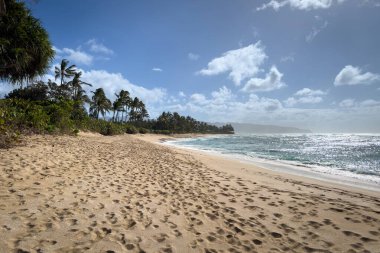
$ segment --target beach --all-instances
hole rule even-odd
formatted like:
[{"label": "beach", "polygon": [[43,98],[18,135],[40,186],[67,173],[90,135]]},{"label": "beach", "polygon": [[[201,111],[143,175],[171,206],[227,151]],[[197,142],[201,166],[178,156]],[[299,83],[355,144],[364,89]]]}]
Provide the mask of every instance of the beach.
[{"label": "beach", "polygon": [[253,165],[209,154],[160,145],[159,140],[166,137],[155,135],[124,135],[107,137],[96,134],[80,133],[79,136],[44,136],[38,135],[27,137],[22,145],[6,150],[0,150],[0,252],[219,252],[380,252],[380,192],[335,184],[263,169]]}]

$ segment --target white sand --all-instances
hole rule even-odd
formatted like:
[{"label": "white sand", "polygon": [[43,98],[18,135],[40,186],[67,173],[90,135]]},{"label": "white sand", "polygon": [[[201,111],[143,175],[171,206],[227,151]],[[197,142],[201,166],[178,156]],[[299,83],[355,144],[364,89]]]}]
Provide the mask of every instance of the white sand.
[{"label": "white sand", "polygon": [[124,136],[106,137],[93,134],[83,134],[78,137],[68,137],[36,136],[28,138],[25,146],[0,151],[0,252],[309,252],[380,252],[380,201],[378,193],[333,185],[313,180],[276,173],[250,165],[204,154],[164,147],[151,142],[157,140],[157,136]]}]

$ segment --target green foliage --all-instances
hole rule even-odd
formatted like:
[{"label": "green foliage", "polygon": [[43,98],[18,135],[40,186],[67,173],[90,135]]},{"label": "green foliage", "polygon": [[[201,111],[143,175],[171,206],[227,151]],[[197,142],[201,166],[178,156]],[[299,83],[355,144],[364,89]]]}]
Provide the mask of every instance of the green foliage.
[{"label": "green foliage", "polygon": [[14,110],[9,108],[8,107],[3,101],[0,101],[0,148],[7,148],[9,147],[18,140],[19,134],[17,130],[14,126],[15,119],[17,116]]},{"label": "green foliage", "polygon": [[90,115],[95,118],[98,119],[99,119],[99,114],[103,114],[102,115],[104,119],[106,112],[110,112],[109,111],[112,107],[111,101],[107,98],[103,89],[104,88],[99,88],[94,92],[93,93],[92,99],[90,102]]},{"label": "green foliage", "polygon": [[[175,133],[234,133],[231,124],[219,127],[198,121],[190,117],[182,116],[175,112],[163,112],[156,120],[146,120],[149,116],[144,103],[136,97],[132,100],[128,91],[121,90],[116,99],[113,104],[106,96],[102,88],[96,89],[90,101],[82,88],[83,84],[90,85],[80,80],[81,74],[76,72],[75,65],[69,66],[68,60],[63,60],[60,68],[56,68],[56,77],[61,79],[59,84],[49,80],[47,84],[41,81],[24,88],[15,89],[7,95],[5,99],[0,99],[0,147],[6,147],[17,139],[20,133],[46,133],[55,134],[60,133],[77,135],[79,130],[97,132],[103,135],[132,134],[140,133],[144,134],[150,132],[169,135]],[[105,120],[106,113],[113,109],[113,120]],[[90,103],[90,116],[85,107],[85,103]],[[70,81],[64,81],[70,77],[74,78]],[[103,119],[99,119],[99,114],[103,115]]]},{"label": "green foliage", "polygon": [[74,127],[74,123],[71,117],[73,109],[73,101],[62,101],[58,103],[53,103],[46,107],[47,113],[49,115],[50,121],[50,125],[52,125],[56,127],[60,132],[65,133],[70,133]]},{"label": "green foliage", "polygon": [[168,130],[154,130],[154,133],[157,134],[168,135],[172,134],[172,132]]},{"label": "green foliage", "polygon": [[75,128],[72,132],[73,135],[78,136],[79,133],[79,129]]},{"label": "green foliage", "polygon": [[36,77],[45,73],[51,60],[53,59],[54,53],[47,32],[41,25],[40,21],[32,16],[29,10],[26,8],[24,3],[14,0],[5,0],[6,10],[5,14],[0,16],[0,79],[14,83],[20,83],[32,80]]},{"label": "green foliage", "polygon": [[144,134],[149,133],[149,130],[145,128],[139,128],[139,132],[140,134]]},{"label": "green foliage", "polygon": [[76,72],[76,66],[74,65],[70,65],[69,67],[69,62],[67,59],[63,59],[61,62],[60,67],[55,66],[55,80],[59,78],[61,79],[60,84],[63,85],[64,83],[64,79],[67,78],[75,76]]},{"label": "green foliage", "polygon": [[[219,127],[202,122],[196,120],[191,117],[187,116],[188,117],[182,116],[175,112],[174,113],[168,112],[163,112],[156,120],[152,120],[147,122],[145,127],[154,129],[158,133],[162,133],[161,131],[169,131],[171,133],[206,133],[219,134],[217,133],[224,134],[233,134],[234,130],[232,126],[227,124],[226,126]],[[168,134],[165,132],[162,134]]]},{"label": "green foliage", "polygon": [[29,86],[28,86],[24,88],[15,89],[9,93],[6,97],[7,98],[16,99],[20,99],[34,101],[38,101],[47,100],[48,98],[48,87],[42,82],[37,82]]},{"label": "green foliage", "polygon": [[31,104],[31,105],[25,112],[25,122],[28,127],[34,132],[39,133],[43,133],[46,129],[49,124],[49,117],[43,107],[39,105]]},{"label": "green foliage", "polygon": [[135,127],[131,125],[127,125],[126,128],[125,132],[128,134],[134,134],[138,133],[138,129]]},{"label": "green foliage", "polygon": [[123,125],[119,124],[116,124],[111,122],[107,122],[102,128],[100,132],[103,135],[114,135],[123,134],[125,131]]}]

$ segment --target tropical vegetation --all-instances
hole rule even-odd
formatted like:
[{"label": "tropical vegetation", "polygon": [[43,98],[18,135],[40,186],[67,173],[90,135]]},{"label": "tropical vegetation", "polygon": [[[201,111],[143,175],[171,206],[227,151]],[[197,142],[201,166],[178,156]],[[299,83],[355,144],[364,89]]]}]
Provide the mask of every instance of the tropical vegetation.
[{"label": "tropical vegetation", "polygon": [[23,3],[13,0],[0,0],[0,80],[21,86],[6,95],[4,99],[0,99],[0,147],[8,147],[17,140],[20,135],[34,133],[50,134],[55,133],[76,134],[79,130],[99,132],[104,135],[143,133],[151,132],[164,134],[179,133],[234,133],[231,125],[217,127],[194,119],[188,116],[182,116],[177,113],[164,112],[156,119],[151,119],[144,103],[139,97],[134,97],[126,90],[121,90],[115,94],[116,99],[112,101],[106,96],[106,92],[101,87],[91,91],[92,97],[88,97],[85,86],[89,89],[93,85],[82,80],[82,72],[65,58],[54,69],[54,80],[43,81],[36,78],[45,74],[54,56],[54,52],[47,33],[38,20],[31,16],[30,12]]},{"label": "tropical vegetation", "polygon": [[0,80],[20,84],[34,80],[37,77],[44,74],[47,70],[50,62],[54,56],[54,51],[50,42],[47,31],[41,25],[40,21],[32,16],[24,3],[13,0],[1,0],[0,25]]}]

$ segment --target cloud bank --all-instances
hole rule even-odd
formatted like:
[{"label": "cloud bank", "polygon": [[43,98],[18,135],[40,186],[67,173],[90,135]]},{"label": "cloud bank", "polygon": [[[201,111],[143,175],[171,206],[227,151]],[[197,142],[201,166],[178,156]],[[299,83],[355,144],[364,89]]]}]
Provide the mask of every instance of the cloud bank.
[{"label": "cloud bank", "polygon": [[346,0],[270,0],[270,1],[257,8],[258,11],[268,9],[266,8],[271,8],[277,11],[282,8],[286,6],[288,6],[293,9],[304,10],[310,11],[308,10],[325,9],[330,8],[333,4],[338,3],[342,3]]}]

